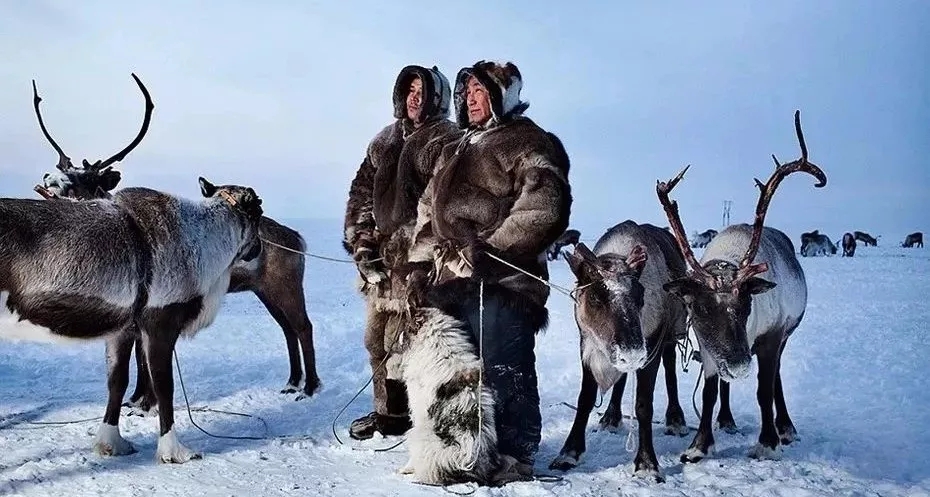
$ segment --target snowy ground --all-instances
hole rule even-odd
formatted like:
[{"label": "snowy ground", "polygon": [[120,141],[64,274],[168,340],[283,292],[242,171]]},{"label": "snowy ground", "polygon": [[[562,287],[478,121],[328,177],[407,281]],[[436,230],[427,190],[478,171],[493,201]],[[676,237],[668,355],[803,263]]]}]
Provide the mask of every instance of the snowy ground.
[{"label": "snowy ground", "polygon": [[[354,268],[348,265],[309,260],[305,283],[324,389],[314,398],[294,402],[295,396],[277,393],[287,378],[286,348],[279,328],[252,294],[229,295],[215,324],[190,341],[179,343],[178,354],[192,405],[248,413],[266,419],[271,435],[307,435],[303,440],[227,440],[208,437],[190,425],[179,389],[176,398],[179,437],[191,448],[205,452],[204,459],[179,466],[154,463],[157,418],[122,417],[121,431],[140,451],[125,458],[101,458],[90,449],[99,421],[49,426],[29,422],[78,420],[102,415],[106,396],[103,344],[55,345],[1,342],[0,347],[0,494],[21,495],[314,495],[448,495],[442,489],[411,484],[395,472],[406,460],[406,446],[382,454],[370,450],[387,446],[399,439],[353,442],[345,433],[350,420],[370,410],[370,389],[354,402],[336,424],[343,446],[334,439],[330,426],[335,415],[365,382],[370,372],[362,343],[363,307],[353,288]],[[701,463],[684,466],[677,459],[691,439],[656,434],[656,448],[667,482],[659,485],[632,477],[632,454],[623,449],[629,422],[620,434],[588,432],[588,452],[581,465],[558,482],[516,483],[501,489],[479,489],[475,495],[882,495],[930,495],[930,392],[926,386],[930,305],[930,249],[860,248],[855,258],[802,259],[810,290],[807,315],[786,349],[782,369],[789,408],[802,440],[786,448],[782,461],[752,461],[745,454],[757,438],[759,422],[754,379],[733,386],[733,410],[742,434],[716,433],[717,453]],[[580,380],[578,341],[569,300],[555,293],[551,298],[551,327],[537,342],[544,426],[536,470],[543,473],[567,436],[574,412],[560,403],[575,403]],[[261,436],[266,433],[259,420],[220,414],[194,412],[195,420],[214,435]],[[315,252],[340,256],[337,223],[296,223]],[[692,365],[690,372],[677,375],[689,426],[697,424],[690,397],[699,368]],[[552,265],[552,280],[566,286],[573,281],[563,261]],[[665,392],[660,386],[656,393],[656,414],[665,413]],[[624,400],[624,413],[631,413],[629,392]],[[592,432],[598,418],[593,414],[589,426]]]}]

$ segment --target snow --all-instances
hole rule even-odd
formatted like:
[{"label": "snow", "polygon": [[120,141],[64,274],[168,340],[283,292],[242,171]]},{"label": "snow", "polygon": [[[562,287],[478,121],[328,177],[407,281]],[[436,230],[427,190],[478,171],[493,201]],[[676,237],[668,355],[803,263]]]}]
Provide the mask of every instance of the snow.
[{"label": "snow", "polygon": [[[335,440],[330,427],[334,417],[366,382],[370,373],[362,338],[364,308],[354,286],[356,271],[351,265],[308,259],[305,283],[323,389],[312,398],[295,401],[297,394],[278,393],[289,372],[282,331],[252,294],[228,295],[214,325],[177,347],[191,406],[247,413],[267,421],[269,436],[294,436],[275,440],[233,440],[208,437],[190,424],[176,375],[176,432],[179,442],[204,457],[182,464],[157,464],[158,417],[122,416],[119,432],[138,452],[124,457],[99,457],[92,449],[106,401],[104,342],[72,345],[0,341],[0,495],[317,495],[449,495],[443,489],[413,484],[398,472],[409,457],[405,444],[389,452],[374,452],[401,440],[395,437],[359,442],[347,438],[350,420],[371,410],[370,387],[340,417],[335,427],[345,446]],[[594,430],[606,403],[588,420],[587,449],[578,467],[564,474],[564,481],[513,483],[501,489],[478,489],[474,495],[690,495],[909,495],[930,495],[930,403],[930,393],[920,372],[927,370],[930,281],[930,250],[859,246],[855,258],[801,258],[810,290],[806,316],[786,348],[782,369],[789,411],[798,430],[798,440],[782,450],[781,460],[754,460],[747,457],[758,436],[759,418],[753,375],[732,385],[732,408],[740,432],[732,435],[716,429],[714,453],[697,464],[682,465],[678,459],[693,437],[668,436],[656,425],[655,446],[666,483],[633,476],[633,454],[624,447],[633,422],[626,418],[619,433]],[[562,474],[547,470],[567,435],[575,413],[561,402],[575,403],[580,383],[578,337],[569,300],[555,291],[550,298],[551,326],[539,339],[537,347],[543,417],[543,436],[536,472]],[[201,411],[192,413],[196,422],[212,434],[261,438],[267,433],[260,419]],[[305,234],[309,251],[341,257],[338,222],[305,221],[288,223]],[[680,394],[689,426],[698,424],[690,401],[700,365],[692,363],[688,373],[678,373]],[[552,281],[569,287],[574,281],[565,263],[551,263]],[[665,408],[664,379],[657,379],[655,416],[660,420]],[[88,420],[64,425],[36,425],[31,422]],[[623,404],[624,414],[632,413],[629,384]]]}]

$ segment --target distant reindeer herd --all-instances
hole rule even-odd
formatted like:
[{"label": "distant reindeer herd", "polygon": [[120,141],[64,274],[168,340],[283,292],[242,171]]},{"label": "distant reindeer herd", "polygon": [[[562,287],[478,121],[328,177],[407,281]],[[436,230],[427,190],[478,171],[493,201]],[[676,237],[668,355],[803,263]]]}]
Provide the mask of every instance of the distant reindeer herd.
[{"label": "distant reindeer herd", "polygon": [[[65,338],[106,340],[108,401],[93,449],[102,455],[125,455],[136,449],[119,434],[118,419],[128,385],[131,354],[136,350],[137,382],[129,404],[147,409],[157,406],[161,425],[156,449],[157,461],[180,463],[200,456],[182,445],[174,431],[172,356],[177,339],[210,326],[226,293],[251,291],[259,298],[285,335],[290,369],[285,390],[311,397],[321,384],[316,370],[312,325],[305,311],[303,239],[299,233],[263,215],[260,197],[248,186],[216,185],[200,177],[202,198],[192,201],[142,187],[123,188],[112,195],[122,176],[112,167],[143,141],[155,107],[144,84],[132,74],[146,101],[142,127],[130,145],[106,160],[75,166],[47,131],[39,108],[40,98],[33,82],[35,113],[42,133],[60,157],[56,169],[35,188],[46,200],[0,199],[0,317],[14,317],[10,326],[23,339],[42,332]],[[797,436],[787,409],[780,367],[787,340],[799,326],[807,308],[807,280],[797,257],[833,255],[841,248],[843,257],[855,256],[857,242],[874,247],[880,239],[862,231],[846,232],[837,244],[817,230],[801,234],[799,252],[785,233],[764,223],[769,205],[781,181],[793,173],[806,173],[817,179],[816,188],[826,186],[827,175],[809,160],[798,111],[793,118],[802,157],[777,167],[766,183],[756,180],[759,196],[753,222],[686,236],[676,202],[668,197],[690,166],[667,182],[656,181],[656,195],[670,225],[664,228],[628,220],[611,227],[589,250],[577,229],[567,230],[544,254],[551,261],[563,255],[576,279],[574,314],[580,337],[581,382],[575,421],[551,469],[567,470],[578,465],[585,450],[585,432],[597,392],[612,389],[610,403],[599,425],[612,430],[622,422],[620,403],[628,375],[635,375],[635,409],[639,438],[634,463],[636,474],[662,479],[652,439],[653,399],[659,365],[663,366],[668,400],[664,433],[685,437],[689,432],[678,398],[675,345],[693,331],[699,346],[704,383],[699,427],[681,462],[696,462],[708,456],[715,445],[711,421],[719,394],[721,406],[716,420],[722,430],[736,430],[730,406],[730,383],[749,376],[753,355],[758,361],[757,395],[762,429],[750,457],[771,459]],[[922,232],[908,234],[901,247],[923,247]],[[699,261],[693,252],[696,248],[704,249]]]}]

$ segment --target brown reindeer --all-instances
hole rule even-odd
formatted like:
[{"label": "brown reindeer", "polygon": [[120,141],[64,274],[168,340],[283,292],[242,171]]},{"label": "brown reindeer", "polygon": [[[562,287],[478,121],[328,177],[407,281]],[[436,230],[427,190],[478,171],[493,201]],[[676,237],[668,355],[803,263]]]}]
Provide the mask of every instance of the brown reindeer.
[{"label": "brown reindeer", "polygon": [[[250,261],[241,261],[233,267],[227,293],[250,291],[256,295],[282,329],[288,350],[290,373],[283,393],[302,392],[298,399],[311,396],[321,386],[316,367],[312,324],[306,312],[303,283],[305,242],[298,232],[262,215],[259,224],[259,236],[264,241],[260,256]],[[123,160],[142,140],[148,129],[154,105],[147,89],[136,75],[132,74],[145,99],[145,113],[141,130],[129,145],[108,159],[91,163],[85,159],[80,167],[75,166],[47,131],[39,109],[40,98],[33,80],[35,112],[42,132],[59,156],[57,171],[45,174],[42,186],[36,186],[36,191],[46,198],[66,198],[76,200],[111,198],[110,191],[117,186],[121,178],[120,172],[113,169],[114,164]],[[135,340],[137,371],[136,387],[127,405],[148,411],[157,404],[146,370],[146,363],[141,341]],[[201,184],[203,196],[208,197],[221,189],[207,182]],[[300,383],[305,372],[306,379],[301,390]]]}]

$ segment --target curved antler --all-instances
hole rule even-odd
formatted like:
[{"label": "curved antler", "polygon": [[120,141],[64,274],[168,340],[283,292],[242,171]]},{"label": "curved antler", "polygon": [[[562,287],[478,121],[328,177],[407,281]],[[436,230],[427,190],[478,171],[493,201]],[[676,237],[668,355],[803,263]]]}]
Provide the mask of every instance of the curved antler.
[{"label": "curved antler", "polygon": [[715,279],[699,262],[694,255],[686,236],[679,214],[677,202],[670,200],[669,194],[679,182],[690,167],[690,164],[682,170],[674,178],[667,182],[661,182],[657,180],[656,192],[667,216],[672,232],[681,252],[695,274],[712,286]]},{"label": "curved antler", "polygon": [[798,109],[795,114],[795,127],[801,150],[801,158],[781,166],[773,153],[772,157],[777,167],[775,171],[765,184],[755,178],[756,186],[760,187],[760,197],[757,205],[750,244],[741,262],[737,281],[742,281],[756,274],[764,272],[768,269],[766,263],[751,265],[759,247],[766,213],[775,191],[783,179],[794,172],[805,172],[820,180],[814,187],[823,188],[827,182],[826,174],[816,165],[808,161],[808,152],[801,128]]},{"label": "curved antler", "polygon": [[63,151],[60,146],[56,143],[47,130],[40,112],[40,103],[43,99],[38,95],[35,81],[33,78],[32,83],[34,94],[34,107],[41,130],[46,138],[50,143],[59,155],[59,162],[55,167],[61,171],[64,171],[73,167],[70,159]]},{"label": "curved antler", "polygon": [[145,114],[141,129],[133,141],[129,145],[119,152],[101,163],[97,163],[92,166],[96,169],[102,169],[116,162],[122,161],[128,153],[132,151],[141,141],[146,133],[149,126],[154,105],[147,89],[138,77],[133,72],[131,75],[139,87],[145,98]]}]

